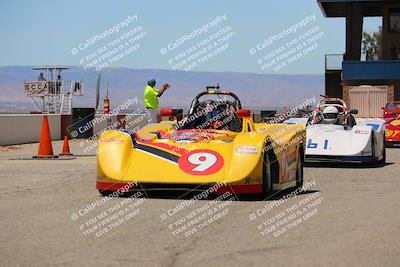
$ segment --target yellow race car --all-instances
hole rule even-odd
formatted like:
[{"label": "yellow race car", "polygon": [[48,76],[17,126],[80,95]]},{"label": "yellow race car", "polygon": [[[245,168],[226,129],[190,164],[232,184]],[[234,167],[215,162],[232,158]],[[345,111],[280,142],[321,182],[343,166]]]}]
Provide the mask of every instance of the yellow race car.
[{"label": "yellow race car", "polygon": [[[212,194],[223,194],[227,192],[239,194],[264,194],[274,190],[281,190],[291,187],[301,187],[303,182],[303,172],[305,133],[305,126],[299,125],[253,123],[250,110],[242,109],[241,102],[235,94],[229,91],[222,91],[218,87],[209,87],[195,97],[186,116],[181,120],[169,120],[154,124],[148,124],[136,133],[122,130],[105,131],[99,138],[97,161],[97,176],[96,187],[103,196],[113,192],[143,190],[204,190],[213,188]],[[174,117],[172,110],[160,110],[161,117]]]}]

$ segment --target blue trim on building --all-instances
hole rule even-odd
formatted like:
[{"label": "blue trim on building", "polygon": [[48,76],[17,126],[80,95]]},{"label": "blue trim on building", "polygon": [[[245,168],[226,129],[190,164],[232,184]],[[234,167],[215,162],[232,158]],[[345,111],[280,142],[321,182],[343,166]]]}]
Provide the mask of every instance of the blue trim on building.
[{"label": "blue trim on building", "polygon": [[380,61],[342,61],[342,73],[344,81],[349,80],[400,80],[400,60],[382,60]]}]

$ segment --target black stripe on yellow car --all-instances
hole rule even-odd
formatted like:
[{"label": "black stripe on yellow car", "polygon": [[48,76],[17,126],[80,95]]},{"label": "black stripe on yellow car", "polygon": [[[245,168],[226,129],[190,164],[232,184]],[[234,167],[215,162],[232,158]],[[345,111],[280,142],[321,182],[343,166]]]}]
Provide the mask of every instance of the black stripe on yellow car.
[{"label": "black stripe on yellow car", "polygon": [[173,154],[160,149],[137,143],[135,147],[136,149],[144,151],[149,153],[176,163],[178,162],[179,158],[179,157]]}]

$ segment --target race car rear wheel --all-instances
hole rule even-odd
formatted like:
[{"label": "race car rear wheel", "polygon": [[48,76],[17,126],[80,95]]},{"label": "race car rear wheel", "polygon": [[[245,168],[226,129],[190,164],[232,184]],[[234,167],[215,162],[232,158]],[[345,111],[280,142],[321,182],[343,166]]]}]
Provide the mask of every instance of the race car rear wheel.
[{"label": "race car rear wheel", "polygon": [[383,156],[381,160],[378,160],[379,156],[377,156],[376,151],[376,142],[374,136],[372,136],[371,139],[371,152],[372,150],[371,161],[368,163],[366,164],[369,166],[374,167],[378,165],[384,164],[386,162],[386,158],[385,139],[384,139],[382,155]]},{"label": "race car rear wheel", "polygon": [[374,136],[371,136],[371,150],[372,154],[371,157],[371,161],[369,165],[371,166],[375,166],[377,162],[376,154],[375,149],[375,141]]},{"label": "race car rear wheel", "polygon": [[383,156],[381,160],[380,159],[378,163],[383,165],[384,164],[386,163],[386,139],[384,134],[383,139],[383,149],[382,154]]},{"label": "race car rear wheel", "polygon": [[298,153],[297,167],[296,172],[296,184],[295,189],[299,188],[303,186],[303,182],[304,170],[303,168],[304,164],[304,151],[302,146],[300,146]]},{"label": "race car rear wheel", "polygon": [[263,162],[263,194],[267,194],[271,192],[272,190],[272,167],[271,169],[272,164],[270,156],[269,156],[267,150],[265,153],[264,151]]}]

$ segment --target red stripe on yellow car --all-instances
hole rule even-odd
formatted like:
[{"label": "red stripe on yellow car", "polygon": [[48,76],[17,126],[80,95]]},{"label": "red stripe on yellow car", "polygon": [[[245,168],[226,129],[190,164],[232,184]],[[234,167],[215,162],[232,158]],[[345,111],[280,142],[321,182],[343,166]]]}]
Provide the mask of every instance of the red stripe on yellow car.
[{"label": "red stripe on yellow car", "polygon": [[96,188],[97,190],[110,191],[118,191],[122,189],[125,189],[126,187],[133,188],[133,186],[128,183],[118,183],[100,182],[96,182]]},{"label": "red stripe on yellow car", "polygon": [[218,188],[215,194],[219,195],[229,192],[237,194],[255,194],[262,193],[263,189],[263,185],[261,184],[253,184],[249,185],[229,185]]},{"label": "red stripe on yellow car", "polygon": [[187,150],[180,147],[173,146],[166,144],[160,143],[142,142],[137,142],[140,144],[158,149],[173,154],[177,156],[181,156],[189,153],[191,152]]}]

